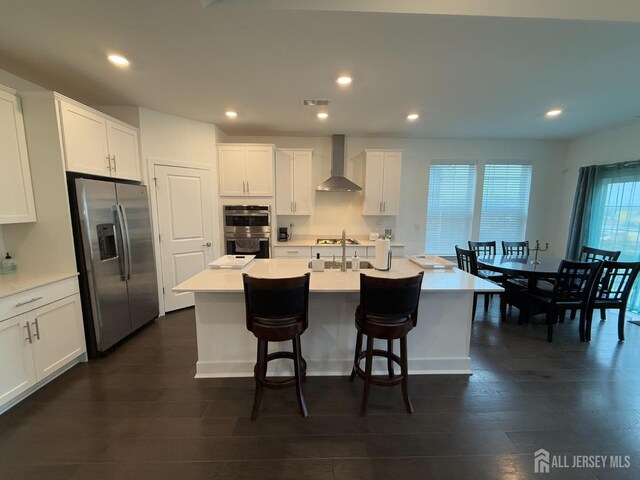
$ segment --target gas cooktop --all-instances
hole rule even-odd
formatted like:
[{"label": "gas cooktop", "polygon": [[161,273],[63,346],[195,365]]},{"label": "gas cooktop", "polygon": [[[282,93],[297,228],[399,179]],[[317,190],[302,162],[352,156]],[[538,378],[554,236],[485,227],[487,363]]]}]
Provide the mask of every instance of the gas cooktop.
[{"label": "gas cooktop", "polygon": [[[315,241],[317,245],[340,245],[341,243],[341,239],[335,239],[319,238]],[[359,241],[352,239],[347,238],[345,242],[347,246],[348,245],[360,245]]]}]

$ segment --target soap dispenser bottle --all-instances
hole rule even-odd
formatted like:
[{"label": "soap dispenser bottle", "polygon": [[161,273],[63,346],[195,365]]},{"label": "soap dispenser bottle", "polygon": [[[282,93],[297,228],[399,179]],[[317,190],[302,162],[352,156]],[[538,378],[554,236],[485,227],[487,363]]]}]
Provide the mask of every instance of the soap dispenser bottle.
[{"label": "soap dispenser bottle", "polygon": [[17,271],[17,264],[10,255],[7,251],[6,256],[2,261],[1,264],[2,267],[1,270],[3,274],[7,274],[16,273]]},{"label": "soap dispenser bottle", "polygon": [[352,259],[352,270],[355,271],[359,271],[360,269],[360,259],[357,255],[357,251],[355,254],[354,252],[354,256]]},{"label": "soap dispenser bottle", "polygon": [[320,253],[317,253],[317,254],[316,258],[312,260],[312,271],[316,272],[320,272],[324,271],[324,262],[320,257]]}]

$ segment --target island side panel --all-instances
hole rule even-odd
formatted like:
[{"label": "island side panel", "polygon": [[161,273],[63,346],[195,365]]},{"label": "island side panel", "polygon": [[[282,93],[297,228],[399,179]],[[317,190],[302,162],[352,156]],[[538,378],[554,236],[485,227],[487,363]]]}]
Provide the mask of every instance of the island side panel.
[{"label": "island side panel", "polygon": [[[471,374],[469,349],[473,292],[457,291],[453,292],[423,292],[421,296],[418,325],[408,336],[409,373],[420,374]],[[256,353],[256,338],[246,329],[244,298],[243,292],[227,292],[223,293],[195,293],[198,351],[197,378],[252,376]],[[303,355],[308,362],[308,375],[346,375],[350,373],[355,343],[354,311],[359,301],[359,294],[355,292],[334,293],[311,292],[309,303],[309,329],[301,336]],[[269,375],[288,375],[292,374],[290,362],[279,360],[270,364]],[[270,343],[270,351],[291,350],[291,342]],[[387,362],[380,360],[374,364],[374,373],[385,374]],[[395,352],[400,350],[396,341]]]}]

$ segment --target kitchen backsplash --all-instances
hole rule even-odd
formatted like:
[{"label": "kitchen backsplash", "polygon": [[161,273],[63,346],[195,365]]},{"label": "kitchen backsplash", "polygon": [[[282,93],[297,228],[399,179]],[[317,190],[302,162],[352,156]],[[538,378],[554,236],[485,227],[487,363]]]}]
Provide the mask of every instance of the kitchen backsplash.
[{"label": "kitchen backsplash", "polygon": [[313,215],[309,216],[276,216],[279,228],[294,224],[293,235],[337,235],[345,228],[350,235],[366,235],[370,232],[384,233],[384,228],[391,228],[395,230],[395,217],[371,217],[362,215],[362,192],[315,192],[315,201]]}]

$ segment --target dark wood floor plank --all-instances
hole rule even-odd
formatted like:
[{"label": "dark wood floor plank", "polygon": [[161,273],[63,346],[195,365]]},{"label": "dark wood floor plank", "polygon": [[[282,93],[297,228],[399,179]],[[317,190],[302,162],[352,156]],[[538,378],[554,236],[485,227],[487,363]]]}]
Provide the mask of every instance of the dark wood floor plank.
[{"label": "dark wood floor plank", "polygon": [[378,479],[452,478],[461,479],[533,479],[533,452],[542,447],[554,454],[631,454],[630,469],[565,469],[544,475],[549,479],[612,479],[640,478],[640,327],[627,326],[627,341],[618,344],[614,315],[603,325],[595,325],[591,344],[577,342],[577,324],[568,320],[554,331],[554,344],[546,343],[546,329],[539,320],[520,326],[513,315],[506,324],[498,321],[497,302],[493,302],[488,314],[480,311],[472,329],[471,353],[474,375],[414,375],[409,380],[415,415],[406,414],[399,388],[372,388],[366,417],[359,416],[362,382],[349,383],[345,377],[309,377],[304,386],[310,417],[300,418],[293,389],[266,391],[258,421],[249,421],[254,386],[252,378],[195,379],[196,342],[192,308],[172,313],[138,332],[107,356],[75,367],[0,417],[0,479],[94,480],[153,479]]}]

